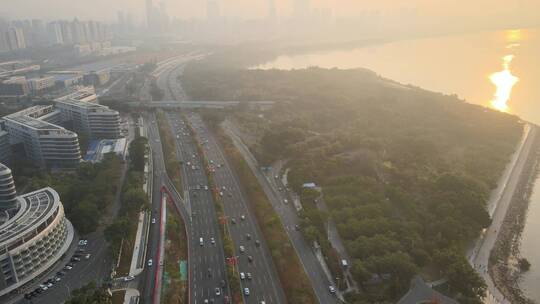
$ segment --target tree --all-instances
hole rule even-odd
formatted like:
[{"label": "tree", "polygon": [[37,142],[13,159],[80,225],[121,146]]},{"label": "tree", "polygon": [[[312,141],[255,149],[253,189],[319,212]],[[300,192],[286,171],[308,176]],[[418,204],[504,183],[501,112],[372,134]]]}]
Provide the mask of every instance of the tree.
[{"label": "tree", "polygon": [[96,287],[96,283],[92,282],[80,288],[73,291],[71,297],[65,304],[111,304],[112,300],[111,296],[106,292],[105,288],[101,287]]},{"label": "tree", "polygon": [[363,283],[368,280],[371,279],[372,275],[367,269],[362,261],[358,259],[355,259],[352,264],[351,268],[351,272],[354,278],[357,282],[363,286],[364,286]]}]

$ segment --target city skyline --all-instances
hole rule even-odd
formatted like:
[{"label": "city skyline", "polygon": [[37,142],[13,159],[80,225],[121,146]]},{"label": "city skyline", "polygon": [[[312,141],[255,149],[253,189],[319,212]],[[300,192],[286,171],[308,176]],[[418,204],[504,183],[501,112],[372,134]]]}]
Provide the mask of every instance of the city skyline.
[{"label": "city skyline", "polygon": [[[419,18],[431,19],[445,17],[475,18],[479,21],[486,23],[498,21],[492,19],[503,18],[510,18],[509,22],[516,21],[532,22],[540,17],[540,13],[536,10],[537,0],[522,0],[510,2],[500,0],[492,1],[483,0],[471,2],[461,0],[457,2],[417,0],[409,1],[401,1],[396,6],[396,1],[384,0],[374,3],[366,1],[342,0],[335,1],[325,0],[275,0],[274,5],[277,16],[291,16],[297,7],[302,6],[317,10],[330,11],[333,16],[361,16],[367,12],[384,15],[402,12],[412,12]],[[82,1],[54,0],[24,0],[4,3],[0,11],[0,17],[15,19],[28,18],[51,19],[71,19],[75,17],[111,22],[116,21],[118,11],[126,12],[134,16],[135,20],[140,23],[146,21],[146,7],[149,1],[143,0],[134,1],[126,0],[118,0],[113,3],[103,0],[97,0],[90,3],[82,3]],[[266,17],[269,12],[269,0],[230,0],[226,2],[218,0],[218,5],[223,16],[258,19]],[[169,16],[182,19],[203,18],[207,17],[207,1],[199,1],[195,3],[188,0],[180,0],[176,1],[166,0],[162,1],[154,0],[153,4],[159,8],[161,2],[166,5]],[[51,6],[56,8],[50,11]],[[482,14],[477,13],[482,10]]]}]

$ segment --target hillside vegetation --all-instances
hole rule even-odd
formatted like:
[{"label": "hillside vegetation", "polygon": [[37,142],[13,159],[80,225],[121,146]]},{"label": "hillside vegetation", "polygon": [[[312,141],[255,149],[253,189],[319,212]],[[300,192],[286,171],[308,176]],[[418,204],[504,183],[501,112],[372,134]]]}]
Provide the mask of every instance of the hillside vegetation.
[{"label": "hillside vegetation", "polygon": [[[271,109],[259,113],[243,104],[229,114],[254,141],[250,148],[262,164],[270,164],[279,159],[287,159],[290,169],[289,182],[294,190],[305,198],[302,228],[311,238],[326,238],[324,220],[327,215],[334,218],[349,253],[352,258],[352,273],[361,286],[359,294],[349,296],[350,303],[375,303],[393,302],[405,293],[413,275],[420,273],[442,275],[450,280],[446,291],[462,303],[479,303],[485,292],[485,284],[467,263],[464,252],[467,245],[491,221],[485,207],[490,190],[495,186],[521,135],[522,125],[518,118],[464,102],[455,97],[430,92],[386,80],[367,70],[331,70],[314,68],[290,71],[217,68],[214,58],[187,66],[182,82],[187,94],[196,100],[272,100],[278,103]],[[301,189],[304,182],[314,182],[321,187],[330,212],[325,215],[313,206],[313,195]]]}]

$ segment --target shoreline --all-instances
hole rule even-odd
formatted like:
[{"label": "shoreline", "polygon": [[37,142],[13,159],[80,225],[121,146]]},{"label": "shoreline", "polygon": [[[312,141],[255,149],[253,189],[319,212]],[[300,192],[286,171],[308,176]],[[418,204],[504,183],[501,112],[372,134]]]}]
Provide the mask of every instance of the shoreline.
[{"label": "shoreline", "polygon": [[519,279],[522,273],[517,265],[520,258],[521,237],[525,224],[527,214],[529,207],[531,194],[540,169],[540,139],[537,135],[534,139],[532,149],[527,159],[524,171],[521,173],[516,190],[513,195],[508,209],[493,248],[490,254],[488,268],[489,273],[497,289],[512,303],[524,303],[528,304],[535,303],[535,301],[527,297],[519,285]]}]

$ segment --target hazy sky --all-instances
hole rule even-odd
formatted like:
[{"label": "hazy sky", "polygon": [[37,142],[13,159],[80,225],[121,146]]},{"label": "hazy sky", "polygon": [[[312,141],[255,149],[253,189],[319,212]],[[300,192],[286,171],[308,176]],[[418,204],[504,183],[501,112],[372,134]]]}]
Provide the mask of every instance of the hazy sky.
[{"label": "hazy sky", "polygon": [[[489,22],[489,18],[506,18],[528,20],[540,19],[540,0],[393,0],[311,0],[311,8],[328,8],[334,16],[353,15],[361,15],[363,11],[378,11],[382,14],[387,14],[398,11],[411,10],[420,17],[429,16],[477,18],[484,22]],[[135,18],[141,20],[144,16],[144,6],[145,0],[0,0],[0,14],[11,19],[22,18],[38,18],[49,19],[78,17],[84,19],[95,19],[111,21],[115,20],[117,11],[122,10],[132,13]],[[259,17],[266,15],[268,0],[217,0],[223,14],[230,16]],[[164,0],[169,10],[169,15],[185,18],[205,16],[206,0]],[[290,14],[293,0],[274,0],[279,14],[285,16]],[[162,0],[153,0],[157,4]]]}]

